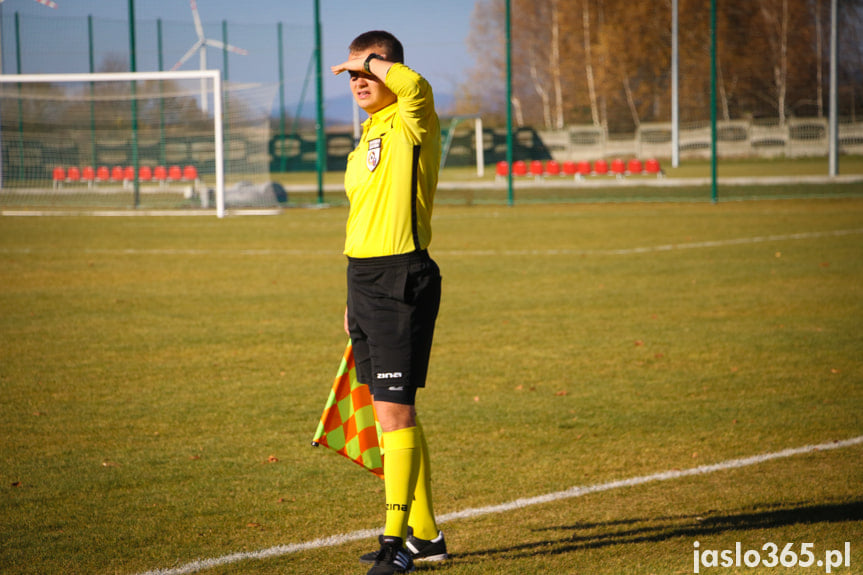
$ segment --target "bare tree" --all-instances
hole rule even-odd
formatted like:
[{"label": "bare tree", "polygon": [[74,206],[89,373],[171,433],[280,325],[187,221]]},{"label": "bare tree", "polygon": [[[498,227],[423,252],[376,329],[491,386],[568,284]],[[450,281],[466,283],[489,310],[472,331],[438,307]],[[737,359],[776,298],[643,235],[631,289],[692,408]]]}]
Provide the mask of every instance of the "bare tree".
[{"label": "bare tree", "polygon": [[551,44],[552,52],[550,65],[554,89],[554,127],[561,130],[564,126],[563,101],[563,96],[561,78],[562,73],[560,55],[561,16],[559,6],[559,0],[552,0],[552,40]]},{"label": "bare tree", "polygon": [[[519,122],[560,129],[568,123],[587,123],[614,131],[628,131],[647,121],[667,121],[670,117],[670,0],[637,3],[630,0],[513,0],[512,56],[513,60],[512,105],[516,107]],[[826,50],[825,43],[826,2],[822,0],[723,0],[718,13],[717,44],[719,110],[723,119],[769,116],[785,123],[790,115],[824,115]],[[459,98],[459,112],[483,112],[492,122],[505,111],[504,0],[477,0],[469,39],[477,65]],[[702,122],[710,116],[710,51],[709,12],[702,0],[679,0],[680,91],[681,121]],[[849,102],[863,87],[860,34],[863,29],[863,0],[841,0],[840,5],[840,84],[843,88],[843,108],[855,107]]]},{"label": "bare tree", "polygon": [[550,102],[548,92],[545,87],[544,82],[539,78],[539,74],[537,68],[537,60],[534,56],[531,60],[530,70],[533,83],[535,89],[540,98],[542,106],[543,118],[543,123],[546,128],[551,128],[552,126]]},{"label": "bare tree", "polygon": [[585,73],[587,81],[589,99],[592,119],[595,127],[601,126],[596,90],[593,66],[593,61],[591,47],[591,31],[589,5],[589,0],[582,0],[582,21],[584,41],[585,65]]},{"label": "bare tree", "polygon": [[[772,64],[776,105],[780,124],[784,125],[786,121],[786,107],[788,56],[788,0],[763,0],[759,0],[760,13],[765,22],[767,31],[766,35],[773,60]],[[782,5],[777,7],[777,1]]]}]

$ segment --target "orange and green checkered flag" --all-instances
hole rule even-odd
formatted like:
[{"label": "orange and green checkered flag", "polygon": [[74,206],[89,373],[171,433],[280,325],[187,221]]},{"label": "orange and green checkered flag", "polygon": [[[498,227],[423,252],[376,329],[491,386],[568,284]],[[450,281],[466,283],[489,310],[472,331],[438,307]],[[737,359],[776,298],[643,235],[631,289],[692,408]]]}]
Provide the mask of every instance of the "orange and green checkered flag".
[{"label": "orange and green checkered flag", "polygon": [[381,429],[377,419],[368,386],[357,381],[351,341],[349,341],[312,442],[313,446],[324,445],[367,469],[379,477],[383,479],[382,450],[380,446]]}]

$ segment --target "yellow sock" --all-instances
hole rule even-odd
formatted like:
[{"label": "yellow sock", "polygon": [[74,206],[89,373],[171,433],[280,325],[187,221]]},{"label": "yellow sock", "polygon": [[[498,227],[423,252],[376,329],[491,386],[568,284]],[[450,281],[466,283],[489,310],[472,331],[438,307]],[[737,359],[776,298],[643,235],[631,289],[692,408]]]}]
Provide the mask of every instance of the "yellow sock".
[{"label": "yellow sock", "polygon": [[413,530],[413,535],[419,539],[428,540],[436,538],[439,532],[435,519],[432,502],[431,479],[429,452],[424,432],[418,419],[417,426],[419,436],[420,462],[418,476],[414,493],[414,500],[410,510],[409,523]]},{"label": "yellow sock", "polygon": [[420,435],[416,426],[383,433],[382,437],[385,450],[383,462],[386,499],[386,519],[384,535],[399,537],[405,540],[407,536],[408,519],[420,465]]}]

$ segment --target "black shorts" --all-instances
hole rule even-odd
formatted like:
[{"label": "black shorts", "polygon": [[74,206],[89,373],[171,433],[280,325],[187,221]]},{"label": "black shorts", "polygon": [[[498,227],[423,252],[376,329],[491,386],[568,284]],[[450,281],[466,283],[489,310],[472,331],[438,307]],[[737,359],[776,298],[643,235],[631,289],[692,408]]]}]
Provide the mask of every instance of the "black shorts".
[{"label": "black shorts", "polygon": [[347,272],[347,301],[349,333],[352,340],[358,382],[368,384],[375,400],[413,405],[417,389],[425,385],[435,324],[441,298],[441,278],[439,268],[425,250],[407,254],[372,258],[349,258]]}]

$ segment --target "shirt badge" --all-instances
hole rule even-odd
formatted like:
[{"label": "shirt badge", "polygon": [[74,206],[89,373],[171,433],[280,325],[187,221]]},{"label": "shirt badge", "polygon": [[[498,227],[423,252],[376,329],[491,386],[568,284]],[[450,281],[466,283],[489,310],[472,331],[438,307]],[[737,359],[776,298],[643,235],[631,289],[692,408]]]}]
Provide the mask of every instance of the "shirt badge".
[{"label": "shirt badge", "polygon": [[370,171],[374,171],[380,162],[381,146],[381,138],[377,138],[368,141],[367,163],[367,167]]}]

